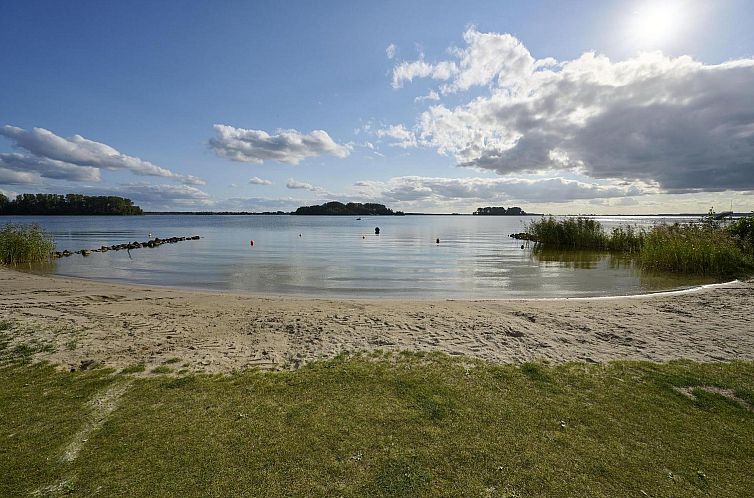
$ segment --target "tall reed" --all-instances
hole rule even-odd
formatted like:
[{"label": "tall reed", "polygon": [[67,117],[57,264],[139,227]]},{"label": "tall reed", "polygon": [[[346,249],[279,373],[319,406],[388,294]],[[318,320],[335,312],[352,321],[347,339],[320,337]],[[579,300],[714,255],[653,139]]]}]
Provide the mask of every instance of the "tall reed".
[{"label": "tall reed", "polygon": [[735,276],[749,273],[754,267],[754,259],[726,230],[704,224],[657,225],[646,235],[640,254],[640,260],[643,268],[655,270],[704,275]]},{"label": "tall reed", "polygon": [[607,234],[597,221],[586,218],[569,218],[558,220],[551,217],[535,221],[526,226],[526,233],[541,246],[573,250],[583,249],[602,250],[634,255],[644,269],[700,275],[737,276],[754,273],[754,218],[743,219],[726,229],[717,224],[709,223],[658,225],[648,230],[635,228],[631,226],[617,227]]},{"label": "tall reed", "polygon": [[54,243],[51,237],[46,233],[37,225],[22,225],[6,224],[0,231],[0,264],[5,264],[34,263],[48,261],[51,257],[54,247]]},{"label": "tall reed", "polygon": [[578,249],[604,249],[607,245],[607,237],[598,221],[587,218],[568,218],[560,220],[550,217],[532,222],[526,226],[526,230],[533,240],[546,246]]},{"label": "tall reed", "polygon": [[598,221],[584,217],[570,218],[560,220],[550,217],[528,223],[526,227],[526,232],[534,241],[550,247],[574,249],[583,249],[606,250],[631,253],[639,251],[645,234],[643,230],[638,230],[631,226],[614,228],[610,233],[606,233]]}]

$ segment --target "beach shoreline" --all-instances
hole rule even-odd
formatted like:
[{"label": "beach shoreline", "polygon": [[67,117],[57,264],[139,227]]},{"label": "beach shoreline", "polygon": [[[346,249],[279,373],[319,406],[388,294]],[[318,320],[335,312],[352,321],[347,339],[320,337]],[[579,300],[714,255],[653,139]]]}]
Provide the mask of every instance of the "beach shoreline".
[{"label": "beach shoreline", "polygon": [[295,368],[316,359],[328,359],[343,353],[382,351],[442,352],[496,363],[643,360],[664,362],[672,360],[721,361],[754,359],[754,325],[748,317],[754,315],[754,284],[752,280],[665,293],[603,298],[557,298],[512,300],[344,299],[292,296],[270,296],[113,283],[67,277],[39,275],[0,268],[0,319],[14,324],[12,343],[32,342],[48,346],[34,353],[34,359],[47,361],[66,369],[78,369],[90,362],[117,369],[143,363],[148,370],[171,360],[189,371],[220,373],[250,368],[275,369]]}]

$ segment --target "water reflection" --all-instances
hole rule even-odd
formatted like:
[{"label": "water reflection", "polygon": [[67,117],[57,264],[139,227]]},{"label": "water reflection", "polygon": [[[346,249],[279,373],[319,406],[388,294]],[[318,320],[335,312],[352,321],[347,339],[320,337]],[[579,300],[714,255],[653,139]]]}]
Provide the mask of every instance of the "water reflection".
[{"label": "water reflection", "polygon": [[587,250],[570,250],[547,248],[536,245],[531,249],[531,256],[533,261],[544,264],[555,264],[566,268],[579,269],[594,269],[604,265],[612,269],[617,269],[638,270],[638,264],[634,257],[627,255],[601,251]]}]

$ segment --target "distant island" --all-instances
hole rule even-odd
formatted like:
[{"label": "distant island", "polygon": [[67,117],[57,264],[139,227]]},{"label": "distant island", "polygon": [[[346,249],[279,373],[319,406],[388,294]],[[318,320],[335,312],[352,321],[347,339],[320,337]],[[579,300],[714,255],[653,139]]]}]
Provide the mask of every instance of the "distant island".
[{"label": "distant island", "polygon": [[80,194],[20,194],[14,200],[10,200],[4,195],[0,193],[0,215],[140,215],[144,212],[129,199],[116,196],[88,196]]},{"label": "distant island", "polygon": [[502,207],[479,207],[472,215],[489,216],[522,216],[530,214],[525,212],[524,210],[519,207],[512,207],[508,208]]},{"label": "distant island", "polygon": [[375,203],[349,203],[345,204],[335,201],[319,205],[299,207],[296,211],[290,214],[297,215],[357,215],[355,216],[386,215],[401,216],[405,214],[399,210],[395,212],[384,205]]}]

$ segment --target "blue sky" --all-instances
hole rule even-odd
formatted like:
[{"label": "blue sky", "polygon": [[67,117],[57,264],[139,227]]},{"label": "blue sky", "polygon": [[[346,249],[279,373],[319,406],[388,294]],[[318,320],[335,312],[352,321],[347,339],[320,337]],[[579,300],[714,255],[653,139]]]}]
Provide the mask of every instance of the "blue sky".
[{"label": "blue sky", "polygon": [[[286,209],[323,200],[372,200],[410,211],[469,211],[480,205],[520,205],[531,210],[553,212],[638,213],[707,210],[710,206],[754,210],[754,34],[754,6],[747,1],[443,2],[74,2],[11,0],[0,3],[0,127],[0,190],[10,195],[23,192],[123,193],[150,209]],[[596,62],[583,57],[593,51]]]}]

